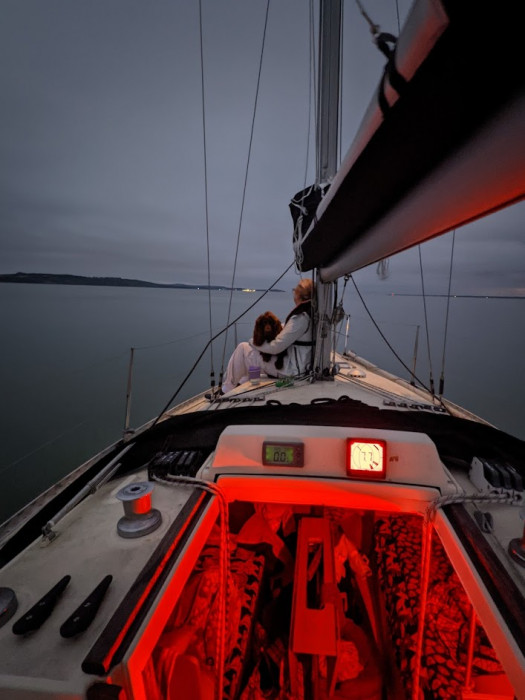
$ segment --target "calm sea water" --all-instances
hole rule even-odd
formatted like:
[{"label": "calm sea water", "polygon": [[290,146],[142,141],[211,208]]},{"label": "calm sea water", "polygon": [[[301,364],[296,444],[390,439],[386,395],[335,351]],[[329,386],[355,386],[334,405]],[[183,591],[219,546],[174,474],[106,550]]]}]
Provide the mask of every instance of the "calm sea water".
[{"label": "calm sea water", "polygon": [[[159,413],[186,375],[209,339],[208,292],[200,290],[183,290],[0,284],[0,327],[2,331],[0,373],[1,408],[0,473],[0,521],[93,454],[120,437],[124,425],[126,388],[130,346],[135,348],[130,426],[137,427]],[[446,350],[445,395],[510,433],[525,439],[524,402],[525,378],[521,364],[525,355],[524,300],[451,299]],[[377,293],[368,295],[366,302],[385,335],[408,366],[412,365],[417,324],[421,325],[416,374],[428,383],[428,357],[421,299]],[[377,364],[404,377],[406,373],[379,336],[356,296],[345,299],[345,309],[351,316],[349,348]],[[437,388],[441,368],[446,298],[428,298],[427,302],[433,371]],[[249,337],[257,314],[272,308],[283,320],[290,309],[291,294],[270,293],[237,324],[238,341]],[[208,387],[211,361],[209,350],[177,398],[177,402]],[[229,292],[212,293],[212,315],[214,331],[221,329],[227,317]],[[236,317],[255,300],[256,294],[234,293],[231,318]],[[223,354],[223,339],[214,343],[213,356],[217,377]],[[236,340],[231,330],[225,356],[227,360]]]}]

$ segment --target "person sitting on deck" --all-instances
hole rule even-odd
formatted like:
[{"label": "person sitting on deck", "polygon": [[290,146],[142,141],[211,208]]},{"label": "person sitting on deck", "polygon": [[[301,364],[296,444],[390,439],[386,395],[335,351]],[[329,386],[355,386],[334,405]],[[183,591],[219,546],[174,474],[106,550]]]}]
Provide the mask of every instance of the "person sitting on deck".
[{"label": "person sitting on deck", "polygon": [[[312,279],[301,279],[293,290],[293,295],[295,307],[288,316],[281,332],[271,341],[255,346],[252,339],[248,342],[241,342],[234,351],[228,363],[226,374],[222,387],[224,393],[231,391],[239,384],[248,380],[250,367],[260,367],[269,377],[288,377],[299,376],[305,372],[311,364],[312,344],[312,316],[311,302],[314,290],[314,285]],[[287,350],[282,369],[277,369],[275,365],[276,356]],[[272,355],[271,361],[266,362],[263,358],[261,353]]]}]

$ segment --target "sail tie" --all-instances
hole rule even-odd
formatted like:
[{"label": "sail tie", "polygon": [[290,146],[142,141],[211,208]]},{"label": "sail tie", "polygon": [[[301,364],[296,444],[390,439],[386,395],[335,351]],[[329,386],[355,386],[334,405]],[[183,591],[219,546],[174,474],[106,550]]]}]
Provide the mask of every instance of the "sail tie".
[{"label": "sail tie", "polygon": [[[378,91],[378,101],[383,116],[385,116],[390,107],[385,95],[385,84],[387,77],[391,86],[400,96],[408,84],[406,80],[398,71],[395,62],[395,53],[397,42],[397,37],[390,33],[386,32],[381,32],[378,24],[374,23],[367,13],[359,0],[355,0],[360,12],[368,24],[375,44],[387,59],[383,74]],[[396,7],[398,23],[398,29],[400,32],[399,11],[398,4],[396,0]]]},{"label": "sail tie", "polygon": [[316,212],[318,207],[329,188],[329,185],[321,186],[316,183],[305,188],[296,194],[291,200],[289,206],[294,225],[293,240],[293,246],[296,263],[299,270],[302,269],[302,262],[303,258],[302,249],[302,243],[306,236],[312,224],[317,222]]},{"label": "sail tie", "polygon": [[[381,111],[384,117],[391,108],[385,94],[385,86],[387,77],[392,88],[401,96],[408,84],[406,80],[397,69],[395,62],[395,50],[397,42],[397,38],[393,35],[388,33],[380,33],[376,39],[376,44],[381,52],[385,55],[387,59],[381,80],[378,92],[378,100]],[[392,44],[392,49],[389,45]]]}]

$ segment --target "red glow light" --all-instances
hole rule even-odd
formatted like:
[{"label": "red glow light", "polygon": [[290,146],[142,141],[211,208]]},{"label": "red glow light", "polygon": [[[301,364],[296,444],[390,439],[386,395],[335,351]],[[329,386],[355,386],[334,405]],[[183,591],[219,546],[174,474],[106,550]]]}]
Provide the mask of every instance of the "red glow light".
[{"label": "red glow light", "polygon": [[386,476],[386,442],[382,440],[363,438],[349,438],[347,441],[347,453],[346,466],[348,477],[363,479],[384,479]]},{"label": "red glow light", "polygon": [[195,515],[198,512],[205,497],[205,493],[202,493],[188,517],[176,535],[141,594],[119,633],[114,640],[112,645],[106,653],[104,659],[100,662],[102,667],[100,675],[109,672],[112,666],[113,659],[141,608],[150,594],[155,584],[187,529],[192,522]]}]

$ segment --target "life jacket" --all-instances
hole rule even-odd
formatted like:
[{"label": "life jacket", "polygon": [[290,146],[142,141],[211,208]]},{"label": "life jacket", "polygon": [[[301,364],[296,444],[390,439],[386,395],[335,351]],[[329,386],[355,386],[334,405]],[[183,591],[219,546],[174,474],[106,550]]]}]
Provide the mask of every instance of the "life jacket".
[{"label": "life jacket", "polygon": [[[307,313],[311,323],[312,319],[312,304],[310,299],[299,304],[290,312],[285,321],[285,325],[293,317],[299,315],[303,313]],[[292,344],[298,346],[306,346],[310,347],[314,345],[313,340],[305,341],[297,340]]]}]

